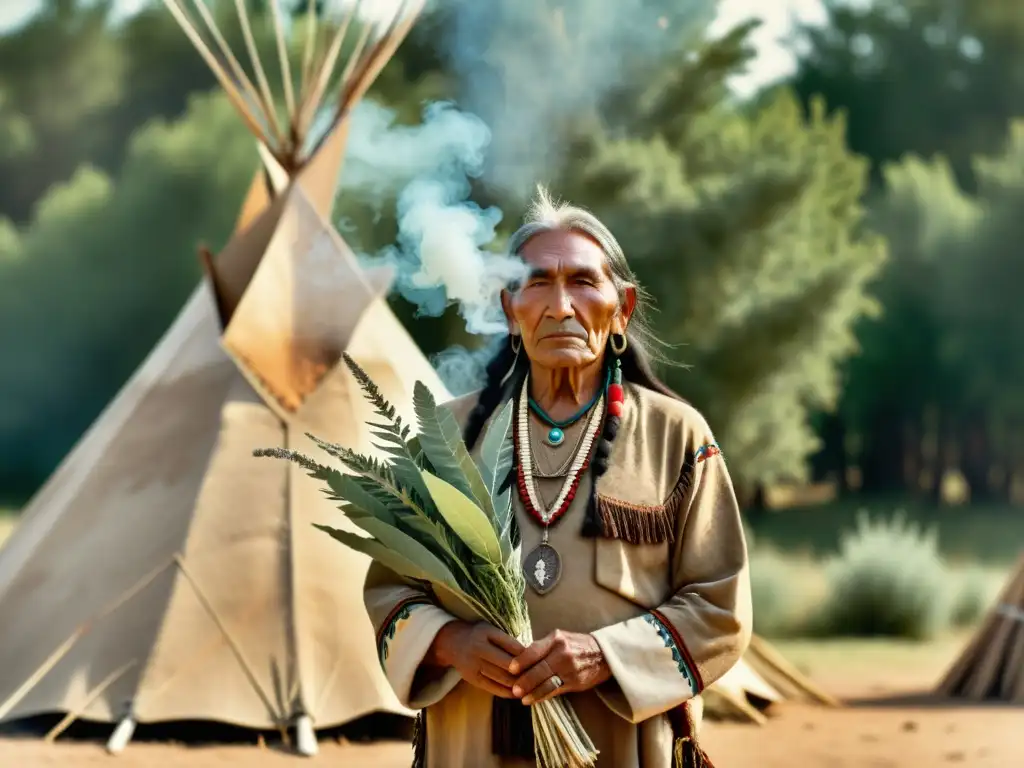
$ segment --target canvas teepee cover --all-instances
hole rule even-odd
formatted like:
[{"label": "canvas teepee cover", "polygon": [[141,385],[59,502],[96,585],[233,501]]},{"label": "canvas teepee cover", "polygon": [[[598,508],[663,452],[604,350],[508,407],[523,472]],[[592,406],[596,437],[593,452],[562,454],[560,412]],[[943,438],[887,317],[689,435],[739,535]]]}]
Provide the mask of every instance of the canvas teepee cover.
[{"label": "canvas teepee cover", "polygon": [[448,396],[436,374],[385,304],[390,275],[362,270],[328,220],[343,152],[348,111],[397,46],[419,8],[407,9],[373,41],[374,27],[364,26],[321,134],[312,137],[307,129],[338,61],[339,36],[318,55],[313,47],[299,100],[286,88],[289,125],[274,130],[271,101],[253,88],[229,51],[215,58],[177,0],[165,0],[212,66],[260,142],[265,167],[249,191],[236,233],[219,255],[205,258],[206,277],[161,341],[31,502],[0,555],[0,720],[56,711],[119,724],[110,749],[124,748],[135,722],[208,719],[257,728],[298,727],[300,751],[315,752],[312,728],[334,726],[376,711],[404,713],[379,669],[372,632],[360,598],[367,561],[311,527],[314,521],[345,525],[344,519],[294,464],[253,458],[255,447],[308,447],[305,432],[367,451],[369,409],[340,357],[347,350],[397,406],[410,401],[414,381],[424,381],[440,400]]},{"label": "canvas teepee cover", "polygon": [[817,687],[804,675],[783,658],[780,653],[761,637],[755,635],[744,657],[727,673],[704,693],[706,712],[710,718],[737,719],[762,724],[766,723],[765,711],[775,704],[785,701],[795,701],[834,707],[839,705],[838,701]]},{"label": "canvas teepee cover", "polygon": [[975,635],[939,684],[937,691],[940,695],[977,701],[994,700],[1024,704],[1024,555],[1019,560],[1007,585]]}]

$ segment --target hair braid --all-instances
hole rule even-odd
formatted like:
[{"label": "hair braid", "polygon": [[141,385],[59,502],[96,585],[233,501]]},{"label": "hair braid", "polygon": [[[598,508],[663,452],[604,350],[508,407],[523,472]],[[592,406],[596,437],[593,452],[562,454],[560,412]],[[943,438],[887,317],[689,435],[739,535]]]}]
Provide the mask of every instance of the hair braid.
[{"label": "hair braid", "polygon": [[[594,449],[590,464],[592,479],[585,518],[581,531],[584,537],[595,538],[601,535],[602,528],[597,496],[597,481],[609,468],[612,449],[622,420],[608,412],[607,403],[600,437]],[[680,400],[678,395],[673,392],[655,376],[645,355],[630,345],[618,358],[622,368],[623,380],[632,382]],[[610,349],[605,353],[609,361],[615,359]]]},{"label": "hair braid", "polygon": [[[525,366],[525,355],[518,355],[512,349],[510,337],[506,337],[496,353],[487,365],[485,371],[485,382],[476,404],[467,418],[463,436],[467,448],[472,450],[479,438],[487,421],[501,403],[510,393],[519,381]],[[516,369],[511,377],[504,380],[514,365]]]}]

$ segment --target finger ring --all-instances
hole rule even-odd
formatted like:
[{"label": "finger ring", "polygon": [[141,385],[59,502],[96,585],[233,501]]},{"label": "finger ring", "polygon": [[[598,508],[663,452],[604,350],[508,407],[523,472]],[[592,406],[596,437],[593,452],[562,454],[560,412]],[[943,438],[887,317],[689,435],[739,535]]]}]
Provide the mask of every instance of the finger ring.
[{"label": "finger ring", "polygon": [[556,690],[563,687],[564,683],[562,679],[557,675],[553,675],[551,678],[552,681]]}]

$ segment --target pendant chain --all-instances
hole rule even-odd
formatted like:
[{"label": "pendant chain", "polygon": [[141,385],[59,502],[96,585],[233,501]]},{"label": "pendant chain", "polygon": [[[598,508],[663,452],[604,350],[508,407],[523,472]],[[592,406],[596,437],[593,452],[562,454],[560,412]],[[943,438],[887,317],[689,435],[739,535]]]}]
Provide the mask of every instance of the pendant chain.
[{"label": "pendant chain", "polygon": [[589,428],[589,420],[588,423],[578,434],[575,444],[572,449],[556,470],[549,473],[542,472],[539,467],[539,462],[533,461],[533,477],[540,479],[555,479],[566,475],[575,457],[578,453]]},{"label": "pendant chain", "polygon": [[573,500],[581,478],[588,465],[591,449],[601,427],[604,410],[604,395],[599,397],[590,423],[584,431],[579,449],[574,457],[562,488],[552,505],[543,505],[534,483],[535,474],[529,432],[529,376],[524,381],[519,402],[516,435],[517,447],[519,451],[518,474],[519,493],[526,509],[537,522],[546,529],[555,523],[566,511]]}]

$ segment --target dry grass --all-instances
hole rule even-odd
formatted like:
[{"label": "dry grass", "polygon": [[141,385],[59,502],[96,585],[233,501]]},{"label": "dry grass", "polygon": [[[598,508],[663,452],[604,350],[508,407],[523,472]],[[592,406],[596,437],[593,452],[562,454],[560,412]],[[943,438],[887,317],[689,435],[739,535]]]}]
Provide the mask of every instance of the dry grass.
[{"label": "dry grass", "polygon": [[777,640],[772,643],[785,658],[827,690],[842,695],[861,695],[874,692],[919,688],[925,680],[927,687],[938,682],[946,668],[953,663],[966,645],[974,628],[947,633],[934,641],[924,642],[886,638],[860,638],[820,640]]}]

